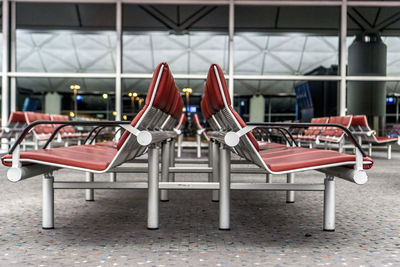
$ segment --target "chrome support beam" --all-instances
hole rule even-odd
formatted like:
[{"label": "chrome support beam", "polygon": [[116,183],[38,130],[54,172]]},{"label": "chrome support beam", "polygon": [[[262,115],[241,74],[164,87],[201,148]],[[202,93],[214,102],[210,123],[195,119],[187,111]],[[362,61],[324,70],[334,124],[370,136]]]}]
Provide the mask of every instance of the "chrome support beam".
[{"label": "chrome support beam", "polygon": [[230,181],[231,177],[230,172],[230,150],[224,147],[223,146],[220,150],[219,174],[220,178],[219,201],[219,230],[230,230]]},{"label": "chrome support beam", "polygon": [[49,174],[45,174],[43,177],[42,184],[42,203],[42,228],[45,229],[53,229],[54,227],[54,187],[53,189],[54,178],[53,176],[50,172]]},{"label": "chrome support beam", "polygon": [[324,182],[325,183],[324,200],[324,215],[323,230],[326,231],[334,231],[335,229],[335,180],[333,176],[331,176],[327,175]]},{"label": "chrome support beam", "polygon": [[[86,201],[94,201],[94,189],[86,189],[85,193],[85,197]],[[94,174],[89,172],[86,172],[86,182],[91,183],[95,182],[94,181]]]},{"label": "chrome support beam", "polygon": [[151,230],[156,230],[159,226],[159,187],[158,189],[159,181],[159,149],[153,144],[148,151],[148,162],[149,160],[148,169],[148,205],[147,224],[147,228]]}]

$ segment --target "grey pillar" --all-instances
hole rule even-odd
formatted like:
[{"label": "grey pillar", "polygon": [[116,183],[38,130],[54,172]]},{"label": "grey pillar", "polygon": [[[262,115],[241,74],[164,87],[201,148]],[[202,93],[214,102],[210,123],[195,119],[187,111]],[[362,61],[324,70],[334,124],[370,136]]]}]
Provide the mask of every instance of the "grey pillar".
[{"label": "grey pillar", "polygon": [[[385,126],[386,112],[386,81],[350,81],[348,84],[347,101],[348,107],[348,114],[359,115],[367,115],[369,122],[377,133],[382,134]],[[371,35],[369,36],[357,36],[349,48],[348,65],[348,71],[350,76],[386,76],[387,52],[387,48],[378,35]]]}]

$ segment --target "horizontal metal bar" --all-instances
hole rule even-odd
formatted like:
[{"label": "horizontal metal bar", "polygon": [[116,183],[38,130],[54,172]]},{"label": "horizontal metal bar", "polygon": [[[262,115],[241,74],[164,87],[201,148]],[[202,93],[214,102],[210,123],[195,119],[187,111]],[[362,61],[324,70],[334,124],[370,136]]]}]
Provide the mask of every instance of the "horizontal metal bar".
[{"label": "horizontal metal bar", "polygon": [[[148,186],[147,182],[80,182],[58,181],[53,184],[54,189],[147,189]],[[293,184],[281,183],[283,184],[273,183],[268,184],[266,183],[231,183],[230,187],[233,190],[251,190],[274,191],[285,191],[289,190],[294,191],[324,191],[324,184]],[[213,182],[159,182],[159,189],[182,190],[219,190],[219,183]]]},{"label": "horizontal metal bar", "polygon": [[351,81],[400,81],[400,76],[348,76],[347,75],[346,80]]},{"label": "horizontal metal bar", "polygon": [[148,183],[146,182],[79,182],[59,181],[55,181],[53,185],[54,189],[147,189],[148,187]]},{"label": "horizontal metal bar", "polygon": [[[270,80],[277,81],[281,80],[300,81],[338,81],[342,78],[340,76],[324,75],[249,75],[234,75],[234,79],[239,80]],[[112,73],[63,73],[41,72],[8,72],[6,76],[11,77],[50,78],[97,78],[112,79],[116,78],[116,74]],[[349,81],[400,81],[400,76],[346,76],[345,79]],[[150,79],[153,75],[150,73],[122,73],[120,78],[133,79],[139,79],[146,78]],[[205,79],[207,75],[189,74],[174,74],[174,79]],[[224,77],[229,80],[229,74]]]},{"label": "horizontal metal bar", "polygon": [[208,159],[192,159],[180,158],[176,158],[175,161],[175,163],[184,164],[208,164]]},{"label": "horizontal metal bar", "polygon": [[21,77],[42,78],[116,78],[116,74],[112,73],[67,73],[39,72],[8,72],[8,76],[11,77]]},{"label": "horizontal metal bar", "polygon": [[212,173],[212,168],[210,167],[203,167],[195,166],[192,166],[188,167],[171,167],[169,168],[169,172],[174,173]]},{"label": "horizontal metal bar", "polygon": [[146,173],[148,172],[148,168],[147,166],[145,167],[117,167],[109,170],[108,172],[111,173],[113,172],[118,173]]},{"label": "horizontal metal bar", "polygon": [[298,184],[276,183],[231,183],[231,189],[234,190],[251,190],[274,191],[288,191],[286,190],[295,191],[322,191],[326,190],[324,184]]},{"label": "horizontal metal bar", "polygon": [[[377,7],[395,7],[400,6],[400,1],[348,1],[344,3],[341,1],[326,1],[294,0],[235,0],[233,5],[237,5],[280,6],[339,6],[343,5],[354,6]],[[228,5],[230,0],[120,0],[126,4],[180,4],[221,5]],[[9,0],[12,2],[34,2],[43,3],[47,2],[50,3],[76,3],[76,0]],[[115,3],[119,0],[79,0],[79,2],[86,3]]]},{"label": "horizontal metal bar", "polygon": [[339,6],[343,3],[340,1],[297,1],[275,0],[271,1],[265,0],[235,0],[235,5],[247,5],[268,6]]},{"label": "horizontal metal bar", "polygon": [[238,174],[267,174],[270,173],[265,170],[266,169],[258,168],[231,168],[231,173]]},{"label": "horizontal metal bar", "polygon": [[318,76],[314,75],[315,76],[309,75],[311,76],[303,75],[234,75],[234,79],[241,80],[295,80],[293,81],[301,80],[308,81],[312,80],[323,81],[338,81],[342,78],[339,76],[319,75]]},{"label": "horizontal metal bar", "polygon": [[172,189],[176,190],[183,189],[202,190],[212,190],[219,189],[219,183],[213,182],[160,182],[159,184],[159,188],[162,189]]}]

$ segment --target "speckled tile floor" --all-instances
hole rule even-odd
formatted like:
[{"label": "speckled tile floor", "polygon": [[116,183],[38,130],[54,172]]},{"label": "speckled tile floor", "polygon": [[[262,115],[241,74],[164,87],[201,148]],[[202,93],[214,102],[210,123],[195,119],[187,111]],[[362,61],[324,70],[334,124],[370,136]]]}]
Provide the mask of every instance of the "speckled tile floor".
[{"label": "speckled tile floor", "polygon": [[[146,230],[146,192],[129,190],[111,191],[99,190],[95,192],[95,202],[85,202],[83,190],[60,190],[55,192],[55,230],[41,230],[41,178],[37,177],[14,184],[6,180],[6,168],[0,167],[0,187],[3,191],[0,195],[0,266],[71,266],[75,265],[96,266],[226,266],[245,266],[264,265],[287,266],[315,266],[320,265],[343,266],[400,266],[400,177],[399,172],[400,152],[394,152],[392,160],[385,160],[385,153],[376,153],[374,168],[369,173],[369,182],[361,187],[337,178],[337,215],[336,232],[322,232],[322,192],[296,192],[296,204],[285,204],[285,192],[256,192],[232,191],[231,231],[221,231],[217,230],[218,214],[218,204],[210,201],[210,191],[174,191],[170,193],[170,202],[160,204],[160,229],[156,231]],[[316,171],[296,175],[296,182],[321,182],[324,176]],[[68,180],[75,176],[84,179],[84,173],[64,170],[55,173],[56,180]],[[241,176],[233,175],[233,181],[245,180],[264,181],[264,175]],[[120,180],[145,180],[146,175],[119,175]],[[188,179],[205,180],[205,175],[177,175],[177,180],[184,178]],[[96,175],[97,180],[107,179],[107,175]],[[274,181],[285,181],[283,176],[275,176]]]}]

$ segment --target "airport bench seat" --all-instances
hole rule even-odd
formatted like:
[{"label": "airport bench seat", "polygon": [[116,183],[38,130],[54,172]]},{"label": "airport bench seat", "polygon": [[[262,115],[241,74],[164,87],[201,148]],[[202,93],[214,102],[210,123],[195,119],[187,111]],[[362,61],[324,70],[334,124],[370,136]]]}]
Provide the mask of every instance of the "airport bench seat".
[{"label": "airport bench seat", "polygon": [[[220,161],[219,166],[220,192],[219,196],[220,210],[220,229],[230,229],[229,220],[230,190],[238,186],[232,187],[230,165],[231,152],[260,167],[267,175],[267,184],[270,183],[269,175],[280,174],[287,174],[287,183],[294,183],[294,173],[311,170],[315,170],[325,174],[324,184],[324,230],[335,231],[335,202],[334,198],[335,176],[357,184],[363,184],[367,182],[368,178],[365,171],[373,166],[373,160],[368,158],[357,141],[348,128],[350,117],[333,118],[329,124],[323,123],[245,123],[232,107],[229,91],[221,68],[214,63],[210,68],[205,85],[205,91],[201,104],[203,114],[213,131],[208,132],[212,141],[215,152],[213,158],[218,156]],[[288,142],[287,146],[266,142],[258,142],[252,132],[258,132],[267,130],[280,129],[281,133],[286,139],[292,135],[284,132],[291,128],[307,128],[317,127],[327,132],[325,137],[321,133],[321,138],[341,139],[346,133],[354,146],[355,155],[346,154],[335,151],[299,147],[295,142]],[[275,184],[264,186],[260,184],[250,187],[255,190],[260,190],[274,188],[280,189],[291,188],[301,191],[298,187],[289,187],[282,184],[275,188]],[[287,202],[294,203],[294,190],[287,192]],[[307,184],[303,190],[313,190]]]},{"label": "airport bench seat", "polygon": [[[114,174],[121,165],[145,154],[149,153],[148,175],[149,199],[148,228],[153,229],[158,227],[158,223],[154,218],[157,208],[154,204],[154,198],[158,199],[159,153],[158,145],[162,144],[162,146],[178,134],[172,130],[177,123],[182,113],[183,101],[167,64],[160,62],[154,73],[148,91],[144,107],[132,121],[70,121],[48,120],[48,115],[31,113],[27,115],[32,121],[24,130],[7,154],[2,157],[2,163],[9,168],[6,175],[10,181],[16,182],[39,175],[43,174],[43,218],[42,225],[44,229],[50,229],[54,227],[54,189],[66,188],[56,186],[62,184],[74,184],[76,189],[85,189],[86,182],[65,181],[54,181],[53,171],[62,168],[79,170],[86,173],[86,181],[92,182],[91,184],[104,184],[101,182],[95,183],[93,179],[95,173],[109,173]],[[126,130],[117,142],[109,142],[105,145],[90,144],[53,148],[46,148],[50,141],[61,132],[68,132],[68,128],[72,129],[76,126],[88,126],[99,129],[120,127]],[[36,133],[50,135],[49,140],[42,149],[24,152],[20,152],[20,143],[32,129],[37,129]],[[140,168],[138,172],[144,172]]]},{"label": "airport bench seat", "polygon": [[[356,159],[354,155],[340,153],[336,151],[328,150],[311,149],[299,147],[279,147],[260,151],[261,157],[270,170],[274,172],[279,172],[292,171],[317,167],[348,164],[350,165],[354,163]],[[364,169],[369,169],[372,165],[372,160],[366,156],[363,161],[367,162],[371,162],[370,164],[364,164]]]},{"label": "airport bench seat", "polygon": [[[42,164],[52,164],[63,165],[71,167],[93,169],[91,170],[101,171],[107,168],[118,151],[119,150],[104,146],[81,145],[79,146],[62,147],[47,149],[42,149],[31,151],[21,152],[20,157],[23,161],[24,166],[35,163]],[[2,157],[3,165],[11,167],[12,155],[9,154]]]}]

